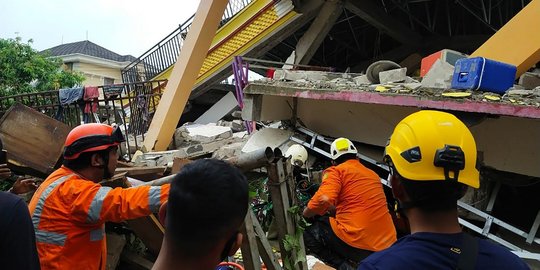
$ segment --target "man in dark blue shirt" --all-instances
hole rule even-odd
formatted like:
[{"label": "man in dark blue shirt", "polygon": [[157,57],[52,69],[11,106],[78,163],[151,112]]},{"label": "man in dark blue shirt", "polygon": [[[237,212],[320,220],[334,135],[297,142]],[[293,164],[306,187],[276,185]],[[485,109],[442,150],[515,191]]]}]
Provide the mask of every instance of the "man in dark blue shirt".
[{"label": "man in dark blue shirt", "polygon": [[479,188],[479,173],[477,168],[476,145],[471,132],[459,119],[449,113],[427,110],[414,113],[402,120],[396,127],[386,147],[384,158],[390,169],[392,191],[410,224],[411,235],[403,237],[387,249],[373,254],[361,262],[359,269],[517,269],[530,269],[521,259],[506,249],[490,242],[472,237],[462,231],[458,221],[457,202],[465,193],[468,187]]},{"label": "man in dark blue shirt", "polygon": [[35,233],[27,205],[22,198],[13,194],[6,192],[0,192],[0,268],[8,270],[31,270],[40,269],[40,266],[37,252],[35,238]]}]

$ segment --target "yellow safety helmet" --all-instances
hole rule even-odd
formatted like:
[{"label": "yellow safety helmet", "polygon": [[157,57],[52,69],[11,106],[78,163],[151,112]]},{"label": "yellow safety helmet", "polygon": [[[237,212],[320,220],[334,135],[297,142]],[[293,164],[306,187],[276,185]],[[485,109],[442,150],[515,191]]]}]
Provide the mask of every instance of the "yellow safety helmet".
[{"label": "yellow safety helmet", "polygon": [[475,141],[470,131],[463,122],[458,119],[452,114],[438,111],[426,110],[411,114],[398,123],[393,132],[385,149],[385,159],[390,158],[394,167],[401,176],[407,179],[419,181],[440,180],[453,180],[475,188],[479,188],[479,172],[476,167],[477,159],[477,151]]},{"label": "yellow safety helmet", "polygon": [[358,153],[356,148],[352,142],[349,139],[345,138],[339,138],[335,140],[334,140],[331,145],[331,152],[330,150],[331,158],[334,160],[345,154],[356,154]]}]

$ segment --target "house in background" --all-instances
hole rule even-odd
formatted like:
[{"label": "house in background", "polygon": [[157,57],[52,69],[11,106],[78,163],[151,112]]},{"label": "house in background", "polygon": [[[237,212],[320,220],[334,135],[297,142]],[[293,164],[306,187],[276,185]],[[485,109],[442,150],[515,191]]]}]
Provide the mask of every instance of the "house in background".
[{"label": "house in background", "polygon": [[66,70],[82,72],[86,79],[82,84],[95,86],[102,85],[106,85],[118,83],[122,83],[121,70],[137,58],[130,55],[120,55],[96,44],[89,40],[59,45],[42,51],[42,53],[47,53],[53,57],[58,57],[62,59]]}]

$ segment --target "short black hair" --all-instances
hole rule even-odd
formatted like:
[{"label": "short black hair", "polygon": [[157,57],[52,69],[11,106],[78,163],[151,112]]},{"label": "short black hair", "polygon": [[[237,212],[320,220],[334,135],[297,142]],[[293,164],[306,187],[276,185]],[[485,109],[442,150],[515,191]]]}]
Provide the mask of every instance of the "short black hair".
[{"label": "short black hair", "polygon": [[66,167],[72,170],[80,170],[90,166],[91,158],[93,154],[98,154],[103,158],[107,158],[112,147],[110,147],[104,150],[87,152],[85,152],[81,153],[76,159],[64,159],[63,164]]},{"label": "short black hair", "polygon": [[214,159],[201,159],[186,165],[174,178],[171,184],[167,208],[166,233],[173,244],[173,248],[185,256],[194,257],[200,257],[206,255],[209,250],[215,246],[218,241],[225,238],[229,239],[235,235],[246,216],[249,200],[247,180],[240,170],[223,161]]},{"label": "short black hair", "polygon": [[457,209],[457,201],[466,193],[468,186],[465,185],[456,181],[444,180],[422,181],[415,181],[407,179],[398,174],[396,175],[401,182],[411,202],[405,202],[403,206],[407,208],[417,208],[425,212],[443,212]]},{"label": "short black hair", "polygon": [[353,159],[358,159],[358,158],[357,154],[351,153],[347,153],[342,155],[341,156],[334,160],[337,166],[338,165],[346,161]]}]

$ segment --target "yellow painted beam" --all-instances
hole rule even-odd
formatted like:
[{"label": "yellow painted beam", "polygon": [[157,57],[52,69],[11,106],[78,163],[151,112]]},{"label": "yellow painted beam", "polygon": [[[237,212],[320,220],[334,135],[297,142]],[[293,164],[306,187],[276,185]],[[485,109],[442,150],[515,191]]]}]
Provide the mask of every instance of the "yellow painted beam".
[{"label": "yellow painted beam", "polygon": [[472,57],[481,56],[498,61],[508,63],[517,66],[517,71],[516,78],[520,76],[535,64],[540,61],[540,32],[538,28],[540,25],[540,0],[533,0],[526,6],[487,41],[470,56]]},{"label": "yellow painted beam", "polygon": [[[242,55],[251,48],[266,39],[271,38],[273,33],[290,22],[299,15],[292,8],[280,7],[272,0],[254,0],[226,24],[218,30],[212,42],[212,46],[207,55],[195,84],[198,85],[210,77],[225,66],[230,64],[234,56]],[[159,79],[167,79],[170,75],[171,67],[154,78],[154,80]],[[287,11],[282,13],[278,12],[280,8]]]},{"label": "yellow painted beam", "polygon": [[190,30],[187,35],[186,39],[178,59],[173,68],[171,75],[151,123],[146,137],[144,141],[144,150],[149,151],[155,150],[157,151],[166,150],[172,139],[174,132],[185,106],[211,44],[228,1],[229,0],[201,0],[192,25]]}]

